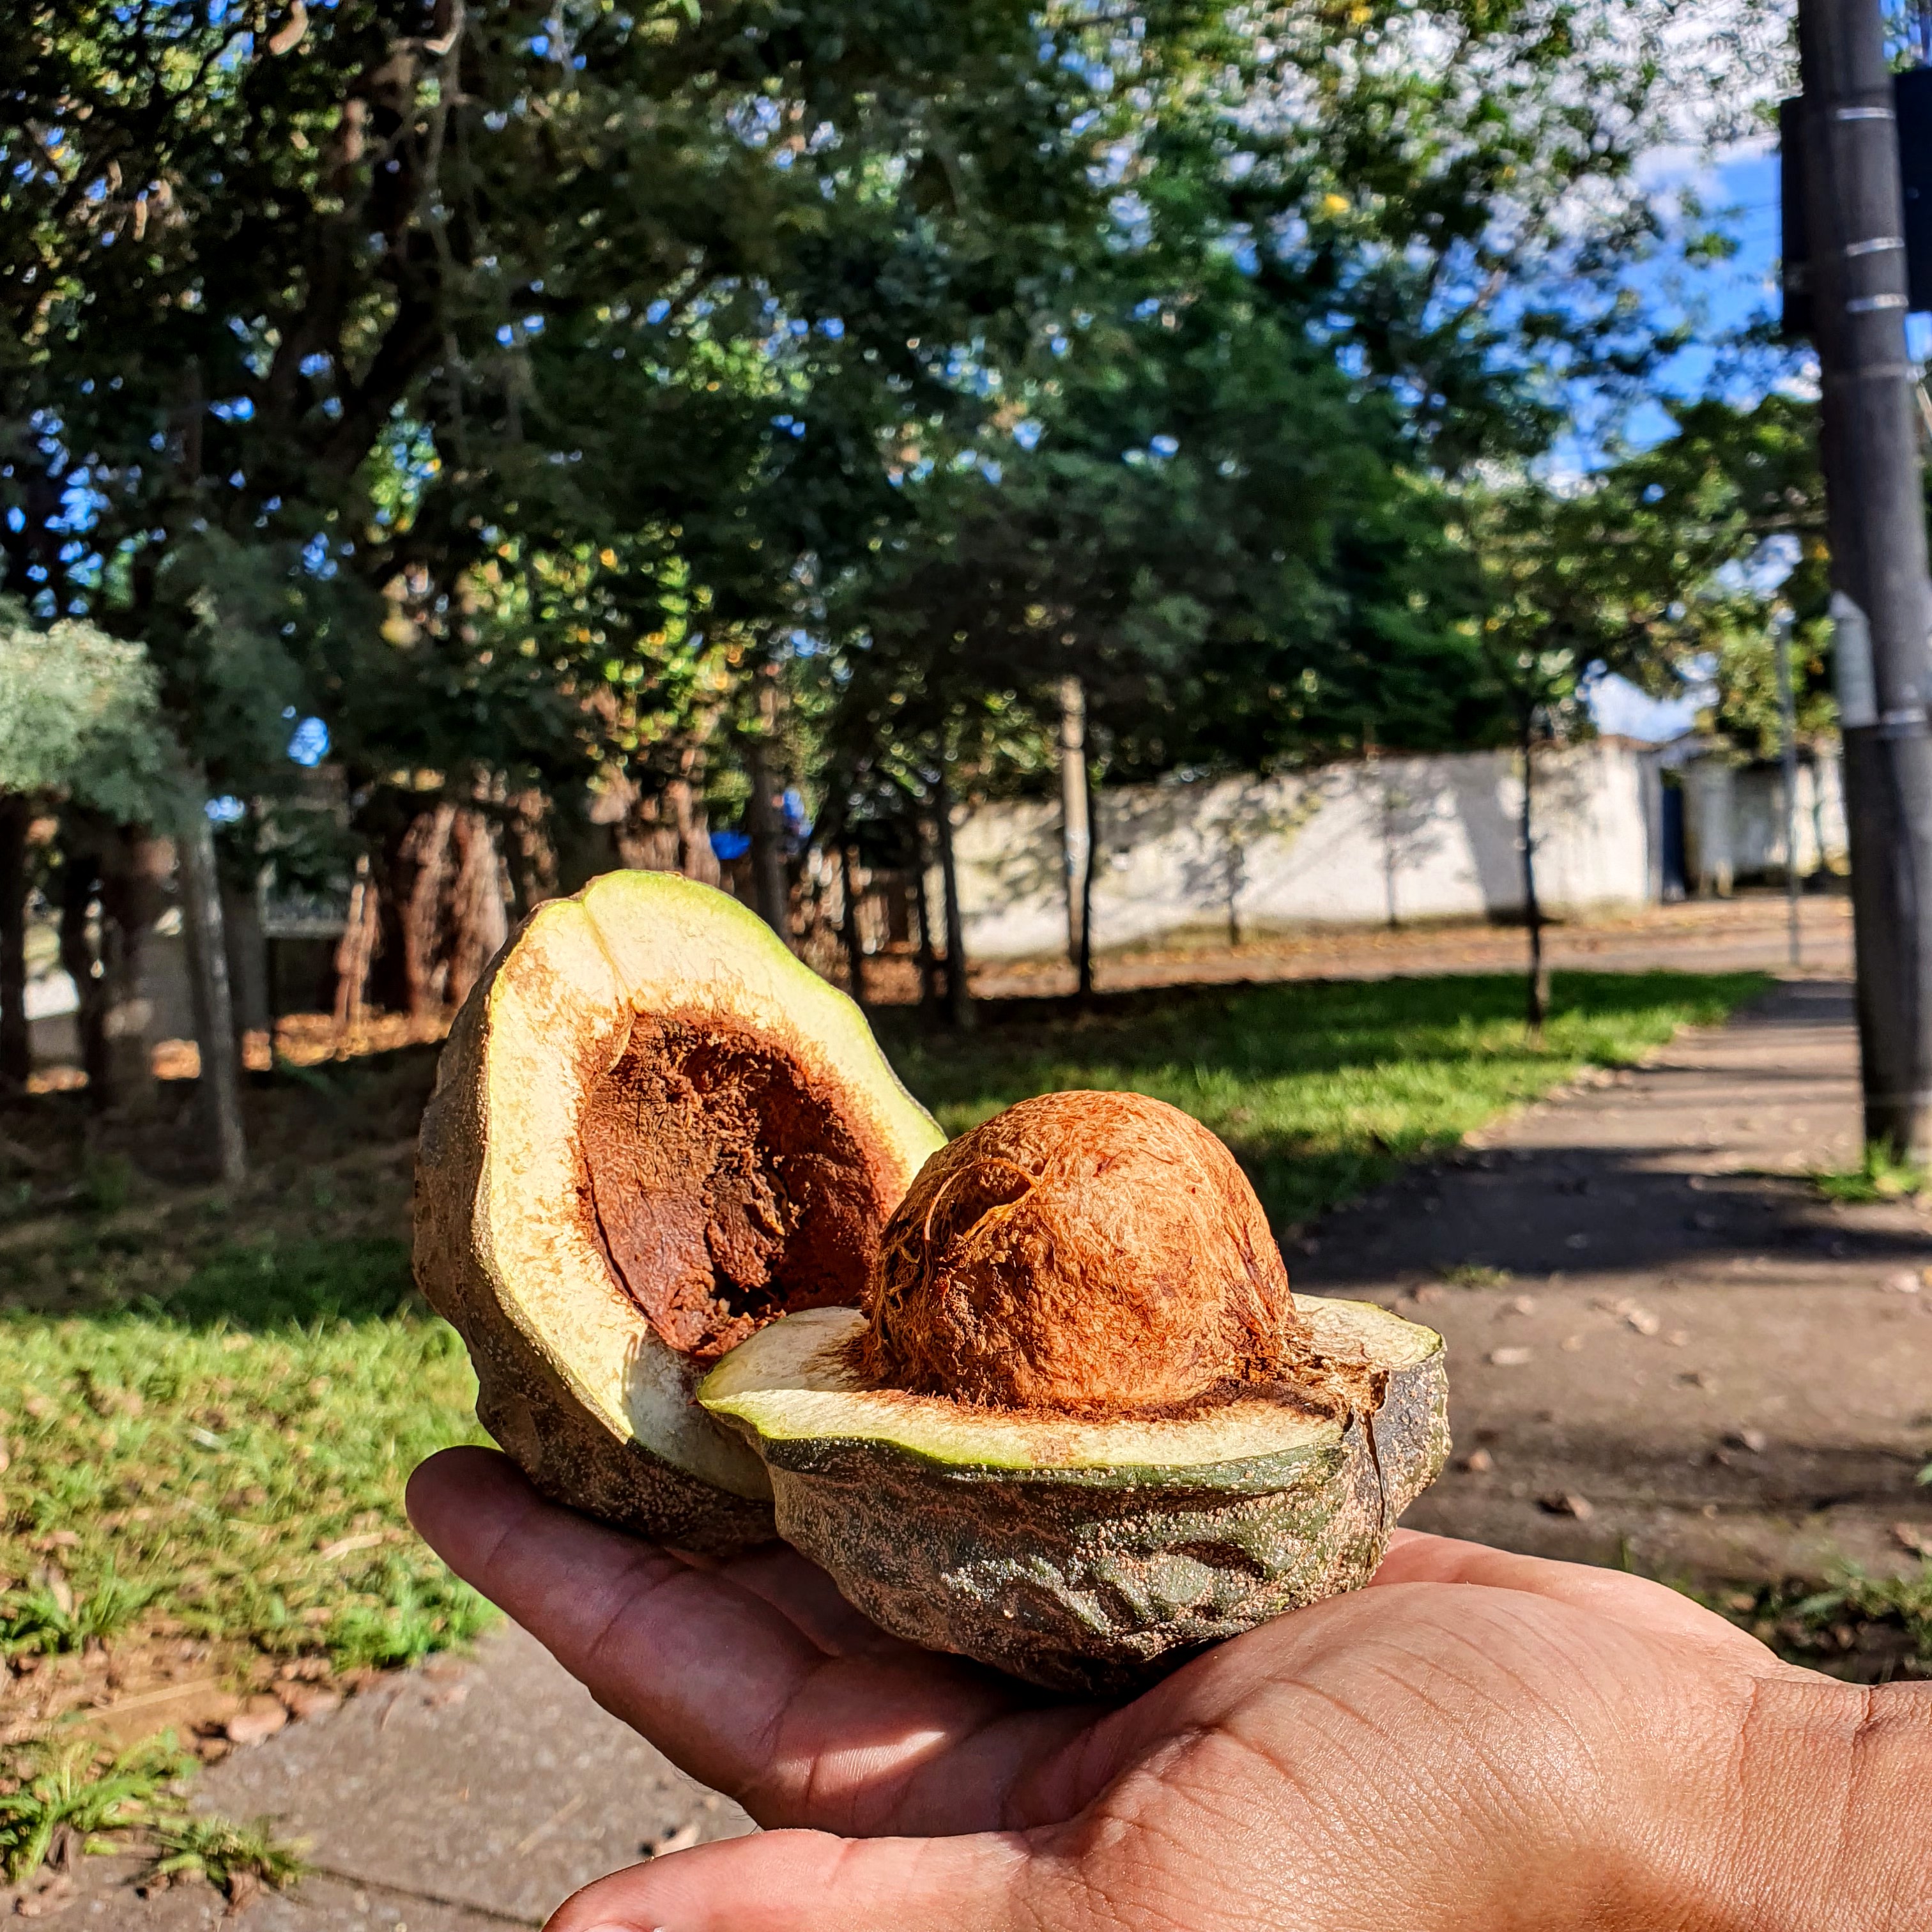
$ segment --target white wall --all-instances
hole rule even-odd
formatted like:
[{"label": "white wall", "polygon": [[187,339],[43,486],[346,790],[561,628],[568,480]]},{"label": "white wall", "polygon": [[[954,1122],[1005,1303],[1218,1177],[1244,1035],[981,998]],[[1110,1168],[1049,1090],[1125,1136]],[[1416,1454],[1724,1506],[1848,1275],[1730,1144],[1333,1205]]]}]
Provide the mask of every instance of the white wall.
[{"label": "white wall", "polygon": [[[1735,784],[1733,854],[1736,872],[1741,877],[1783,876],[1786,868],[1786,832],[1782,770],[1771,766],[1738,772]],[[1797,870],[1807,877],[1823,867],[1841,868],[1847,861],[1848,846],[1839,759],[1828,754],[1800,764],[1796,773]]]},{"label": "white wall", "polygon": [[[1348,763],[1291,776],[1114,788],[1096,799],[1094,905],[1096,946],[1115,948],[1190,931],[1250,937],[1300,926],[1505,914],[1520,910],[1522,896],[1516,835],[1522,784],[1511,753],[1489,752]],[[1654,755],[1622,740],[1601,740],[1538,755],[1538,886],[1548,906],[1576,909],[1642,902],[1658,896],[1659,873],[1658,778]],[[1028,800],[985,805],[964,815],[955,834],[968,950],[976,958],[1013,958],[1064,952],[1066,932],[1058,802]]]}]

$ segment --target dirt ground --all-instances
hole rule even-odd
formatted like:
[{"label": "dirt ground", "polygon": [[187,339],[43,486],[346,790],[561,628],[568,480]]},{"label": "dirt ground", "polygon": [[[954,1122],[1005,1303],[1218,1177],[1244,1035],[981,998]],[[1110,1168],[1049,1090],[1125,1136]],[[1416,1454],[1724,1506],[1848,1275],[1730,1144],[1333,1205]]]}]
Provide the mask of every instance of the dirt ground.
[{"label": "dirt ground", "polygon": [[[1108,991],[1185,983],[1307,978],[1357,979],[1462,971],[1498,972],[1520,969],[1526,940],[1521,927],[1448,922],[1394,928],[1317,929],[1252,940],[1232,948],[1209,935],[1199,945],[1161,945],[1103,955],[1096,964],[1096,982]],[[1611,971],[1668,969],[1712,973],[1756,968],[1790,971],[1786,902],[1781,894],[1754,891],[1728,899],[1701,899],[1635,909],[1624,915],[1558,921],[1546,932],[1546,952],[1554,968]],[[1852,970],[1850,900],[1840,893],[1804,896],[1799,908],[1799,974],[1845,976]],[[1071,967],[1052,961],[986,964],[974,973],[974,990],[988,998],[1072,993],[1076,986]]]}]

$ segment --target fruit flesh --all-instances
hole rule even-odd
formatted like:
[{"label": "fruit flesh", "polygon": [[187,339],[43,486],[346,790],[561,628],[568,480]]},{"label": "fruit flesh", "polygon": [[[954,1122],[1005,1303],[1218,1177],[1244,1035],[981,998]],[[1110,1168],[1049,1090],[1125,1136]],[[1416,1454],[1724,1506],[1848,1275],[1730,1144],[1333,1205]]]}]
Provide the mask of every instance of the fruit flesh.
[{"label": "fruit flesh", "polygon": [[890,1202],[880,1184],[894,1172],[872,1134],[791,1053],[745,1029],[698,1017],[672,1014],[638,1019],[616,1065],[592,1085],[580,1128],[591,1210],[611,1269],[662,1340],[695,1363],[713,1360],[778,1316],[811,1307],[853,1304],[861,1296]]}]

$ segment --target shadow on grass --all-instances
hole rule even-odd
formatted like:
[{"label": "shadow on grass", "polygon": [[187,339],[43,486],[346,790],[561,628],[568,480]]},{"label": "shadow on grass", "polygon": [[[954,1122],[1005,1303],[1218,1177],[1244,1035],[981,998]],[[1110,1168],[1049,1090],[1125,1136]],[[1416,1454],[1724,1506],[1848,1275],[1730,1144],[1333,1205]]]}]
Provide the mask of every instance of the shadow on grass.
[{"label": "shadow on grass", "polygon": [[378,1237],[269,1243],[225,1249],[202,1264],[180,1288],[159,1299],[143,1299],[134,1310],[194,1328],[226,1328],[256,1332],[386,1320],[406,1312],[427,1312],[412,1285],[408,1246],[399,1240]]}]

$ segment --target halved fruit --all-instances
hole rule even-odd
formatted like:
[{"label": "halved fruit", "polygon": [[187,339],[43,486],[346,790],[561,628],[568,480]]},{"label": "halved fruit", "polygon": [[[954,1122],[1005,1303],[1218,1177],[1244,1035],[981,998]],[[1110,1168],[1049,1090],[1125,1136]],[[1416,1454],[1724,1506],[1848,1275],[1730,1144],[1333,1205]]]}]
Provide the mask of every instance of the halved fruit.
[{"label": "halved fruit", "polygon": [[1272,1390],[1168,1418],[1101,1420],[1010,1412],[878,1386],[857,1366],[865,1318],[843,1307],[797,1313],[741,1343],[699,1386],[698,1400],[754,1445],[770,1473],[779,1534],[829,1570],[850,1601],[887,1630],[928,1648],[962,1653],[1057,1690],[1110,1696],[1135,1690],[1207,1646],[1282,1612],[1364,1582],[1380,1560],[1396,1516],[1439,1471],[1449,1450],[1442,1342],[1434,1332],[1369,1304],[1298,1296],[1294,1304],[1318,1356],[1387,1376],[1379,1406],[1335,1416]]},{"label": "halved fruit", "polygon": [[892,1074],[856,1006],[796,958],[761,920],[724,894],[672,874],[632,872],[608,875],[536,911],[470,996],[452,1031],[422,1129],[416,1169],[415,1270],[424,1295],[462,1333],[478,1374],[478,1418],[545,1492],[574,1507],[686,1548],[718,1554],[772,1535],[770,1486],[759,1458],[692,1402],[693,1384],[725,1352],[788,1312],[858,1302],[885,1222],[942,1133]]}]

